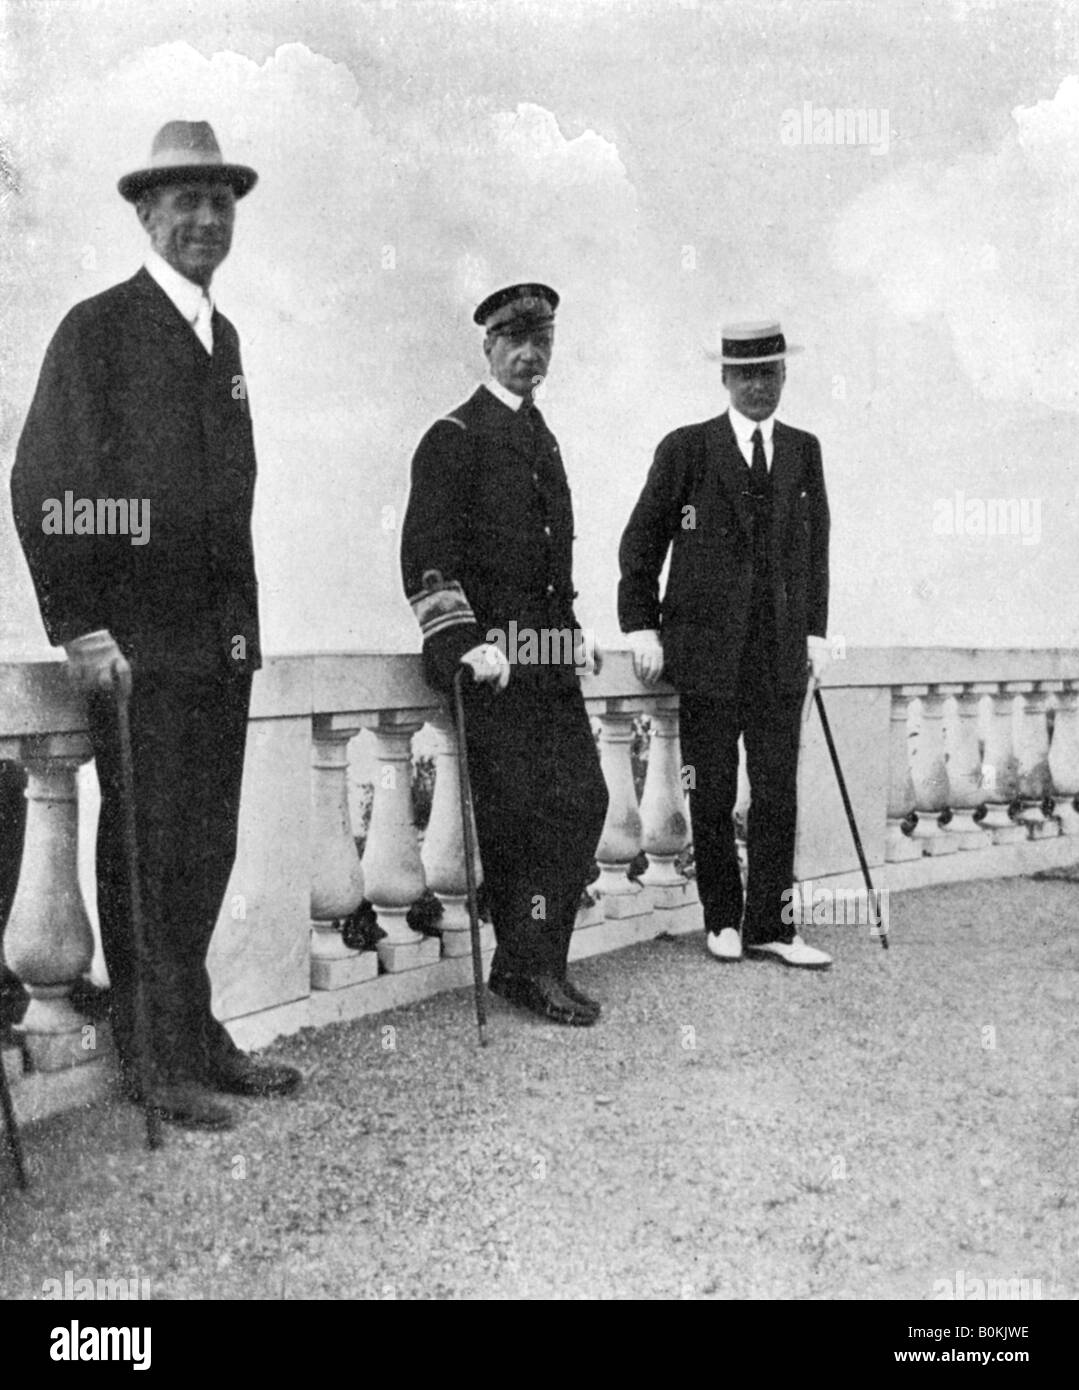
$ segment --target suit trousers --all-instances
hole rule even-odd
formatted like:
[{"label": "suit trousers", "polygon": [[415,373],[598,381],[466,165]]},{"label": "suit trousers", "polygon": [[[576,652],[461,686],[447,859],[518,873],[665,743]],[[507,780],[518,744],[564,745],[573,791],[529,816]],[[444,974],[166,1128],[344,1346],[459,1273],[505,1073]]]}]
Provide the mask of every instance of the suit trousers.
[{"label": "suit trousers", "polygon": [[[744,944],[792,940],[795,928],[782,921],[783,893],[792,887],[797,816],[797,774],[803,695],[782,691],[775,680],[774,649],[768,623],[756,623],[741,660],[735,696],[683,692],[680,701],[680,734],[683,763],[695,773],[689,791],[698,887],[708,932],[742,927]],[[744,736],[751,800],[747,829],[748,880],[744,896],[737,854],[733,816],[737,796],[738,738]]]},{"label": "suit trousers", "polygon": [[513,671],[507,688],[500,692],[487,683],[466,690],[466,729],[478,844],[497,943],[493,968],[509,973],[563,977],[578,906],[590,872],[606,814],[608,796],[588,715],[576,677],[557,669]]},{"label": "suit trousers", "polygon": [[[213,1016],[206,956],[234,862],[251,684],[251,674],[206,675],[180,671],[136,669],[129,709],[132,750],[137,845],[147,958],[144,963],[151,1027],[151,1061],[155,1077],[166,1080],[204,1077],[209,1068],[237,1051],[226,1030]],[[124,809],[115,700],[102,692],[89,699],[90,729],[102,799],[97,841],[97,897],[103,948],[110,979],[110,1019],[122,1068],[132,1068],[135,1061],[135,956],[124,832]]]}]

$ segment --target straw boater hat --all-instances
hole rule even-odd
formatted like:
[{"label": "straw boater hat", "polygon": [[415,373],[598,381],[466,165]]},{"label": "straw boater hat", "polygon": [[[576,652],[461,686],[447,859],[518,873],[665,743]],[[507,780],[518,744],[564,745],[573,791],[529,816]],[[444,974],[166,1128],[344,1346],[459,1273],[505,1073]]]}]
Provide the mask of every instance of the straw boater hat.
[{"label": "straw boater hat", "polygon": [[168,183],[210,179],[226,182],[232,187],[236,198],[241,198],[253,188],[259,176],[254,170],[245,166],[225,163],[212,127],[207,122],[174,120],[165,124],[154,137],[149,166],[126,175],[118,181],[118,190],[127,201],[134,202],[148,189]]},{"label": "straw boater hat", "polygon": [[473,316],[474,322],[484,327],[488,333],[513,333],[550,326],[554,324],[554,314],[559,302],[559,295],[548,286],[537,283],[525,283],[508,286],[486,297],[476,309]]},{"label": "straw boater hat", "polygon": [[803,350],[801,346],[787,344],[778,321],[723,325],[721,332],[721,351],[706,350],[705,354],[708,359],[720,362],[724,365],[743,365],[769,362],[783,359],[787,356],[799,353]]}]

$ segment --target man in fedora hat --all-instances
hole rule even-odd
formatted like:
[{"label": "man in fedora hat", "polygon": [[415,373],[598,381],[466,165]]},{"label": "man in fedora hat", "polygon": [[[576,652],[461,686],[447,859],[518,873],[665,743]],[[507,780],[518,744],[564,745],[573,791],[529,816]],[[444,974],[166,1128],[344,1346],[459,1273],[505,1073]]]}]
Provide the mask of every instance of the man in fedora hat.
[{"label": "man in fedora hat", "polygon": [[474,321],[485,329],[484,350],[492,375],[468,400],[432,425],[415,451],[401,553],[403,585],[422,631],[426,675],[433,688],[448,694],[461,661],[473,671],[476,684],[466,692],[468,750],[478,842],[497,942],[488,985],[514,1004],[561,1024],[587,1026],[598,1020],[600,1006],[567,978],[566,963],[574,922],[606,813],[607,793],[577,676],[596,659],[573,611],[571,498],[557,442],[534,403],[534,390],[549,371],[558,294],[543,284],[516,284],[489,295],[475,310]]},{"label": "man in fedora hat", "polygon": [[[791,352],[778,323],[735,324],[724,328],[719,358],[731,408],[713,419],[679,428],[663,440],[620,544],[619,622],[630,639],[637,676],[650,685],[664,674],[680,690],[681,757],[693,775],[688,782],[697,874],[710,954],[721,962],[735,963],[745,955],[808,970],[829,968],[830,957],[806,943],[783,918],[784,898],[793,878],[799,736],[808,680],[820,680],[827,654],[829,514],[818,439],[775,420]],[[752,799],[747,832],[749,879],[744,896],[733,827],[740,735],[744,737]],[[669,550],[672,561],[662,603],[658,579]]]},{"label": "man in fedora hat", "polygon": [[[257,589],[250,526],[256,463],[237,333],[210,298],[212,276],[230,250],[236,202],[256,184],[254,170],[225,162],[209,124],[171,120],[155,137],[149,164],[119,180],[119,191],[134,207],[150,242],[144,265],[132,278],[72,308],[51,340],[11,474],[14,513],[48,638],[66,649],[70,674],[85,694],[102,801],[97,844],[98,909],[111,995],[110,1014],[125,1093],[155,1106],[165,1118],[191,1127],[228,1128],[232,1116],[211,1092],[263,1095],[293,1090],[300,1077],[292,1069],[258,1065],[238,1050],[213,1014],[206,956],[234,859],[252,673],[260,664]],[[151,1096],[141,1095],[135,1063],[135,965],[124,847],[122,787],[114,683],[128,690],[141,887],[147,942],[146,979],[152,1024]],[[95,527],[92,517],[111,501],[113,518],[129,515],[118,500],[139,511],[139,528]],[[91,520],[59,525],[56,499],[89,499]]]}]

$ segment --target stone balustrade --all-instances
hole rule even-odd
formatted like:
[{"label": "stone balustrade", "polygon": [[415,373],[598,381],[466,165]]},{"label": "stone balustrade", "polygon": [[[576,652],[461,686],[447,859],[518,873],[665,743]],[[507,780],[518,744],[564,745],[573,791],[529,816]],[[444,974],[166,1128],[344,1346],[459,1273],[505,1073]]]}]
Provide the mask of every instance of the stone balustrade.
[{"label": "stone balustrade", "polygon": [[[471,980],[456,741],[452,724],[422,679],[418,656],[353,655],[280,656],[269,660],[254,686],[237,861],[210,955],[216,1007],[242,1046],[258,1045],[281,1033],[401,1004]],[[824,683],[829,713],[863,841],[878,886],[905,887],[942,879],[1013,873],[1079,858],[1079,654],[1069,650],[860,649],[832,665]],[[30,1065],[42,1075],[104,1060],[101,1036],[74,1008],[70,993],[92,960],[92,826],[77,805],[78,769],[91,757],[82,709],[57,662],[0,664],[0,760],[16,760],[28,773],[26,840],[19,885],[4,941],[5,959],[32,997],[22,1028]],[[588,955],[667,932],[697,931],[702,924],[693,883],[679,868],[691,834],[678,745],[678,696],[662,685],[650,691],[635,681],[628,653],[615,652],[584,686],[611,801],[596,853],[598,876],[578,918],[573,955]],[[803,742],[796,877],[851,882],[857,861],[817,721],[811,714]],[[361,860],[349,809],[350,748],[361,735],[371,744],[373,802]],[[435,760],[430,821],[421,835],[412,822],[411,759],[421,729]],[[384,935],[373,952],[345,944],[340,926],[366,898]],[[429,888],[443,906],[438,936],[421,932],[408,922],[411,907]],[[639,714],[651,720],[645,778],[638,798],[631,749]],[[643,852],[648,868],[637,878],[627,872]],[[488,959],[494,942],[486,926],[482,942]]]}]

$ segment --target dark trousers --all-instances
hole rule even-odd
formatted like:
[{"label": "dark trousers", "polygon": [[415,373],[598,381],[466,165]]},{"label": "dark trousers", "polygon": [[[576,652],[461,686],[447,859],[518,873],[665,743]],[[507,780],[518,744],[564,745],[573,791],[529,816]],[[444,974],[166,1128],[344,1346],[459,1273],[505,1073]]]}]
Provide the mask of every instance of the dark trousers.
[{"label": "dark trousers", "polygon": [[576,679],[553,670],[546,681],[539,672],[514,672],[504,692],[485,685],[466,691],[466,728],[478,843],[497,942],[493,968],[510,973],[563,977],[578,905],[590,871],[605,818],[608,797],[586,708]]},{"label": "dark trousers", "polygon": [[[251,681],[250,675],[207,676],[172,671],[136,670],[130,707],[137,841],[147,958],[145,963],[154,1073],[165,1080],[203,1076],[210,1065],[236,1051],[224,1027],[213,1018],[206,955],[234,861]],[[110,1018],[122,1066],[131,1067],[135,1057],[135,966],[128,877],[123,835],[123,801],[115,702],[110,695],[94,695],[89,704],[90,726],[102,799],[97,845],[98,908],[103,948],[110,979]]]},{"label": "dark trousers", "polygon": [[[803,693],[791,694],[776,687],[774,648],[767,625],[757,625],[741,661],[738,690],[734,698],[684,692],[679,702],[682,763],[693,769],[694,780],[689,789],[698,888],[708,932],[742,927],[744,944],[791,940],[795,929],[782,921],[783,892],[792,887],[797,814],[797,772]],[[732,817],[737,796],[738,738],[744,735],[751,800],[747,829],[748,880],[744,900]]]}]

